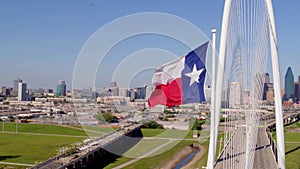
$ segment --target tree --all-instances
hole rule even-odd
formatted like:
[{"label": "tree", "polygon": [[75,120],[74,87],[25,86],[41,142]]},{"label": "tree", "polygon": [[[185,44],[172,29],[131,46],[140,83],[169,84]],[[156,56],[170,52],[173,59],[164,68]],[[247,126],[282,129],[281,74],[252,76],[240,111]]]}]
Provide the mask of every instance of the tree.
[{"label": "tree", "polygon": [[159,125],[156,121],[149,121],[151,122],[147,122],[143,124],[142,128],[146,128],[157,129],[163,129],[163,127],[160,123]]},{"label": "tree", "polygon": [[195,121],[192,127],[192,130],[202,130],[202,125],[206,122],[203,120],[195,120]]},{"label": "tree", "polygon": [[220,120],[220,122],[225,122],[226,118],[225,117],[221,117]]},{"label": "tree", "polygon": [[9,115],[8,118],[12,123],[15,119],[12,115]]},{"label": "tree", "polygon": [[2,105],[9,105],[11,103],[7,101],[2,103],[4,104]]},{"label": "tree", "polygon": [[118,122],[118,118],[117,117],[112,115],[109,113],[105,113],[101,114],[95,115],[95,118],[100,121],[105,121],[110,123],[114,122]]}]

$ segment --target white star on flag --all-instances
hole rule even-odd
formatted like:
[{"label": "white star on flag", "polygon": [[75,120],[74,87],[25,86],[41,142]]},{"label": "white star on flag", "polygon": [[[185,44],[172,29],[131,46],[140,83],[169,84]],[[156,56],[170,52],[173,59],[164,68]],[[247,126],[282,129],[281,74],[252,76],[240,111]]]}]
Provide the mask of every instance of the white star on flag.
[{"label": "white star on flag", "polygon": [[192,72],[184,74],[187,76],[190,78],[191,78],[190,81],[189,87],[190,86],[195,82],[199,83],[199,77],[203,70],[203,68],[199,70],[197,70],[196,65],[196,64],[194,64]]}]

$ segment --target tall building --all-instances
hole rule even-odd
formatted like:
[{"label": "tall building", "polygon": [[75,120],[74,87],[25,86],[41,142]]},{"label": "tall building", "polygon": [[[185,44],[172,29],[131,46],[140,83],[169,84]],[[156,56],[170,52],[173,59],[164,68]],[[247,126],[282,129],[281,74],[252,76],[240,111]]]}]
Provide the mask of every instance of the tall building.
[{"label": "tall building", "polygon": [[2,87],[1,90],[1,94],[4,96],[8,96],[13,95],[13,88],[7,87]]},{"label": "tall building", "polygon": [[111,87],[111,92],[112,96],[119,96],[119,88],[117,87],[113,87],[112,89]]},{"label": "tall building", "polygon": [[53,89],[47,89],[47,93],[53,93]]},{"label": "tall building", "polygon": [[137,93],[134,89],[130,89],[129,91],[130,95],[130,99],[133,100],[137,98]]},{"label": "tall building", "polygon": [[241,86],[239,82],[231,82],[230,86],[229,97],[229,106],[232,108],[236,108],[240,106],[241,104]]},{"label": "tall building", "polygon": [[296,82],[294,83],[295,87],[295,97],[299,102],[300,98],[300,76],[298,76],[298,82]]},{"label": "tall building", "polygon": [[273,83],[264,83],[263,96],[263,100],[272,101],[273,101],[274,90]]},{"label": "tall building", "polygon": [[284,100],[286,101],[290,99],[294,99],[295,95],[294,77],[291,67],[288,67],[285,77],[285,89]]},{"label": "tall building", "polygon": [[119,96],[124,97],[129,97],[130,95],[130,90],[127,88],[119,88]]},{"label": "tall building", "polygon": [[117,86],[117,82],[110,82],[110,88],[118,87]]},{"label": "tall building", "polygon": [[13,81],[13,95],[16,96],[18,95],[18,88],[19,82],[21,82],[23,81],[19,78],[15,78]]},{"label": "tall building", "polygon": [[138,87],[134,88],[135,92],[136,92],[136,96],[135,99],[145,99],[146,95],[146,87],[148,86],[144,86],[142,87]]},{"label": "tall building", "polygon": [[146,95],[145,99],[149,99],[153,90],[153,87],[151,86],[146,86]]},{"label": "tall building", "polygon": [[27,88],[27,84],[23,82],[19,82],[18,85],[18,101],[25,101],[27,97],[27,93],[26,92]]},{"label": "tall building", "polygon": [[295,95],[295,99],[299,100],[300,98],[300,83],[298,82],[294,82],[294,84],[295,92],[294,90]]},{"label": "tall building", "polygon": [[57,91],[56,95],[59,96],[66,96],[66,85],[65,81],[61,80],[59,80],[59,84],[57,86]]},{"label": "tall building", "polygon": [[270,83],[270,78],[269,73],[265,73],[264,76],[264,83]]}]

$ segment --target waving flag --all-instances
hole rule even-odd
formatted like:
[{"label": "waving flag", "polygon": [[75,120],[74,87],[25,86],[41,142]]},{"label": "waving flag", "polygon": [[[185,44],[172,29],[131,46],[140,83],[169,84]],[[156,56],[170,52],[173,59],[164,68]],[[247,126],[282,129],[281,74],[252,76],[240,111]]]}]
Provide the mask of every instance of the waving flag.
[{"label": "waving flag", "polygon": [[151,107],[161,104],[170,107],[183,104],[200,102],[205,100],[204,89],[204,85],[206,70],[205,63],[208,45],[209,42],[207,42],[190,52],[186,55],[177,59],[174,61],[163,65],[158,69],[156,71],[152,79],[152,82],[155,88],[148,100],[148,105]]}]

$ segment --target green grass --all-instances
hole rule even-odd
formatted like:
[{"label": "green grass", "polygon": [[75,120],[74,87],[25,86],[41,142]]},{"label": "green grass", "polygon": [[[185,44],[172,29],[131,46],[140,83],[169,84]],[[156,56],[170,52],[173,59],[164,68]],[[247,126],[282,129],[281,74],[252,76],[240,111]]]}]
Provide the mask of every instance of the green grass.
[{"label": "green grass", "polygon": [[82,138],[66,137],[41,136],[33,135],[29,135],[9,133],[0,133],[0,161],[7,162],[14,162],[19,163],[32,164],[43,161],[47,159],[56,155],[56,150],[61,147],[69,146],[74,142],[82,140]]},{"label": "green grass", "polygon": [[77,127],[85,130],[89,130],[97,132],[105,133],[109,133],[114,131],[116,130],[110,127],[105,127],[91,126],[75,126]]},{"label": "green grass", "polygon": [[288,142],[299,142],[300,144],[300,133],[293,133],[287,132],[283,135],[285,136],[285,141]]},{"label": "green grass", "polygon": [[[9,166],[10,168],[8,169],[23,169],[27,167],[19,166]],[[8,166],[4,164],[0,164],[0,169],[3,169]]]},{"label": "green grass", "polygon": [[154,153],[152,156],[155,156],[160,155],[172,149],[178,145],[181,141],[179,140],[178,140],[171,142],[171,143],[166,145]]},{"label": "green grass", "polygon": [[174,147],[168,151],[156,156],[151,157],[142,159],[136,162],[129,166],[125,167],[125,169],[132,169],[147,168],[151,169],[152,168],[161,168],[164,163],[172,158],[173,155],[178,152],[184,147],[196,142],[197,141],[191,141],[183,140]]},{"label": "green grass", "polygon": [[[284,127],[285,132],[284,135],[285,139],[285,143],[286,161],[286,168],[289,169],[300,169],[300,160],[299,162],[300,154],[300,133],[294,132],[292,132],[290,131],[298,127],[296,122],[292,124]],[[272,132],[272,137],[275,141],[276,139],[276,133],[274,132]]]},{"label": "green grass", "polygon": [[137,158],[146,153],[167,142],[169,140],[156,139],[147,140],[149,139],[143,139],[138,142],[138,143],[125,153],[124,154],[123,156],[133,158]]},{"label": "green grass", "polygon": [[152,137],[169,138],[175,138],[180,139],[187,138],[191,139],[193,135],[193,130],[182,130],[164,129],[142,129],[143,136],[146,137]]},{"label": "green grass", "polygon": [[[134,157],[132,154],[136,155],[145,153],[167,142],[168,140],[167,138],[177,138],[181,139],[188,138],[192,138],[193,131],[172,130],[160,129],[142,129],[143,137],[159,137],[167,139],[143,139],[135,146],[127,152],[125,153],[123,157],[118,158],[114,163],[112,163],[105,167],[107,169],[115,167],[120,165],[133,159],[127,157]],[[124,168],[134,169],[143,168],[161,168],[164,163],[172,158],[174,154],[178,152],[184,147],[189,145],[193,143],[198,143],[198,140],[192,141],[194,140],[174,140],[174,141],[166,145],[157,151],[149,157],[142,159]]]},{"label": "green grass", "polygon": [[[166,145],[156,152],[149,157],[142,159],[135,163],[126,167],[131,169],[136,168],[158,168],[162,165],[168,160],[172,158],[173,155],[179,151],[184,147],[189,145],[193,143],[198,143],[197,139],[196,141],[185,140],[181,141],[179,140],[175,140],[171,143]],[[105,169],[110,169],[132,160],[133,159],[128,157],[133,157],[139,154],[143,154],[162,144],[166,143],[169,139],[152,139],[150,140],[142,139],[138,144],[128,151],[121,157],[117,159],[112,163],[105,167]],[[192,138],[192,131],[169,130],[161,129],[142,129],[143,137],[152,137],[173,138]]]},{"label": "green grass", "polygon": [[124,157],[117,158],[114,162],[109,164],[110,165],[105,166],[104,169],[110,169],[116,167],[129,161],[133,159],[131,158],[126,157],[122,156]]},{"label": "green grass", "polygon": [[[286,161],[286,168],[289,169],[300,169],[300,160],[299,162],[300,156],[300,133],[285,133],[285,143]],[[290,142],[299,142],[297,143],[288,143]]]},{"label": "green grass", "polygon": [[[56,155],[58,148],[65,147],[71,147],[71,144],[75,142],[80,141],[86,137],[86,133],[80,129],[75,129],[67,127],[61,126],[50,125],[34,124],[18,124],[18,133],[15,133],[16,129],[16,123],[4,123],[5,132],[2,134],[2,123],[0,129],[0,161],[5,162],[13,162],[17,163],[34,164],[43,161]],[[20,166],[13,166],[16,168],[27,168]],[[1,163],[0,168],[8,165],[2,164]],[[53,136],[53,134],[57,134],[57,136]],[[80,136],[78,137],[71,137],[73,136]],[[46,135],[50,133],[52,135]]]},{"label": "green grass", "polygon": [[[34,133],[53,134],[67,135],[78,136],[86,136],[86,133],[82,130],[78,129],[74,129],[62,126],[53,125],[35,124],[23,123],[19,123],[18,126],[18,132],[30,133]],[[16,123],[4,123],[4,129],[5,131],[16,132]],[[4,130],[3,129],[2,123],[0,123],[0,131]]]},{"label": "green grass", "polygon": [[144,137],[155,137],[160,134],[164,132],[166,130],[164,129],[143,129],[145,128],[141,129],[142,132]]},{"label": "green grass", "polygon": [[285,145],[286,153],[287,153],[286,156],[286,168],[289,169],[300,169],[300,164],[299,160],[300,154],[300,144],[287,144]]}]

